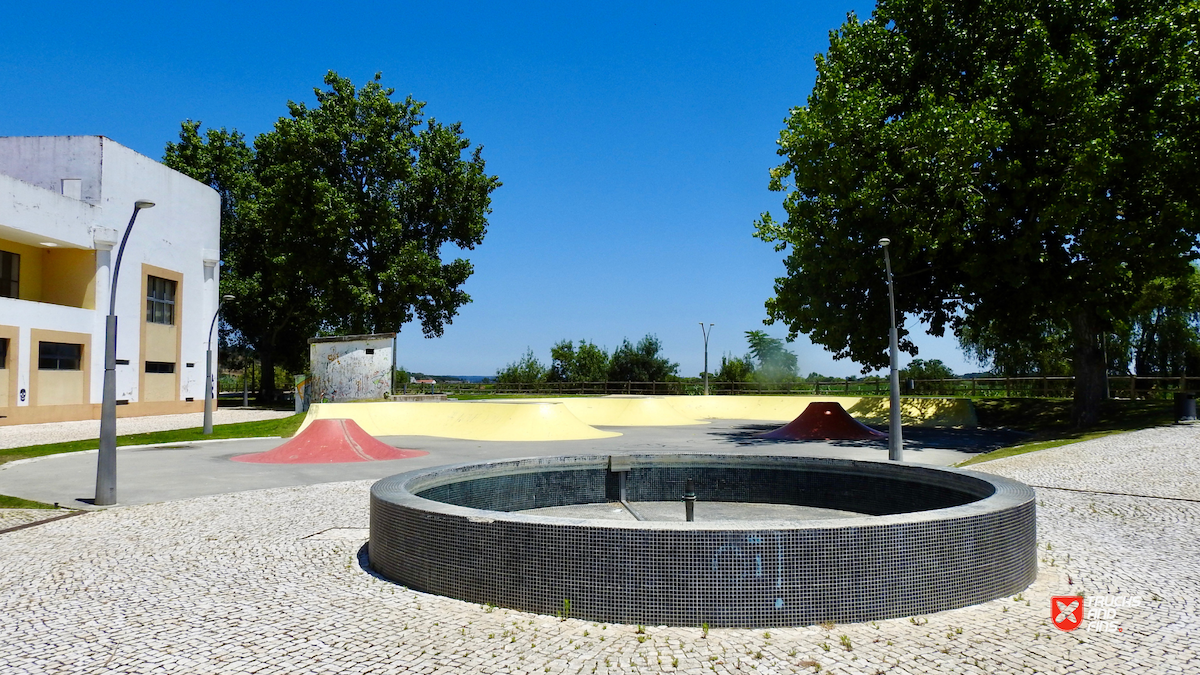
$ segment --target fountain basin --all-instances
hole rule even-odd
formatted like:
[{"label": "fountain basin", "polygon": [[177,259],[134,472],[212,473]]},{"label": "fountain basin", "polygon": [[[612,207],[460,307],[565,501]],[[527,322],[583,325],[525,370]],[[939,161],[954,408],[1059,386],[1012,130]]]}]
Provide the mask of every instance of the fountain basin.
[{"label": "fountain basin", "polygon": [[[971,605],[1020,592],[1036,577],[1034,490],[1020,483],[984,473],[899,463],[821,458],[692,454],[640,454],[537,457],[435,467],[387,477],[372,486],[368,563],[379,575],[414,589],[467,601],[547,614],[561,614],[569,601],[569,616],[595,621],[667,625],[759,627],[855,622],[918,615]],[[788,505],[853,513],[833,519],[634,521],[535,515],[519,511],[617,501],[622,471],[629,502],[678,501],[688,478],[693,479],[699,502]]]}]

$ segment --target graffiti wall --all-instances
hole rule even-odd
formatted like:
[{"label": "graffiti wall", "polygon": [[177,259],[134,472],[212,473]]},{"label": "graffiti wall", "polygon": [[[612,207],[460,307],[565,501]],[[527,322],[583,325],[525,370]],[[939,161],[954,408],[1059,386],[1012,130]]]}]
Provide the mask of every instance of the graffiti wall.
[{"label": "graffiti wall", "polygon": [[316,402],[337,402],[385,398],[390,392],[390,381],[394,363],[393,356],[394,334],[379,334],[310,339],[311,401]]}]

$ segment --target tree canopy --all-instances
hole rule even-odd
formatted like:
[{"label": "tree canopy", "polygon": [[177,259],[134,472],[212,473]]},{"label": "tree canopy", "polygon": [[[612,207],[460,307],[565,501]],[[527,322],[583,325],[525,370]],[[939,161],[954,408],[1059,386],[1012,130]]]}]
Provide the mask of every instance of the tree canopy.
[{"label": "tree canopy", "polygon": [[761,330],[752,330],[745,333],[750,349],[750,355],[758,362],[754,372],[756,378],[765,382],[774,382],[789,381],[795,378],[798,371],[798,361],[796,355],[785,348],[783,340],[771,337]]},{"label": "tree canopy", "polygon": [[608,377],[609,381],[654,382],[666,381],[670,378],[677,376],[679,364],[670,361],[662,352],[664,347],[656,336],[647,334],[635,346],[627,339],[623,340],[622,344],[613,351],[609,363]]},{"label": "tree canopy", "polygon": [[900,373],[901,379],[927,380],[944,379],[950,379],[955,377],[954,372],[940,360],[935,359],[931,360],[913,359]]},{"label": "tree canopy", "polygon": [[[784,223],[763,213],[755,235],[787,251],[786,270],[767,305],[769,319],[863,365],[864,372],[887,366],[888,298],[877,240],[890,237],[898,318],[915,317],[934,335],[982,336],[995,344],[1036,343],[1059,330],[1071,344],[1070,363],[1077,380],[1073,418],[1079,426],[1094,423],[1104,389],[1105,337],[1130,316],[1149,281],[1187,276],[1200,232],[1200,173],[1200,3],[1163,0],[1076,2],[1057,0],[1015,3],[992,0],[880,0],[869,21],[852,16],[830,36],[830,50],[816,59],[818,77],[807,105],[792,110],[778,142],[785,161],[771,172],[770,188],[786,192]],[[901,349],[916,355],[907,327],[901,327]]]},{"label": "tree canopy", "polygon": [[585,340],[580,340],[578,347],[571,340],[562,340],[554,345],[551,350],[551,365],[546,376],[547,381],[556,382],[600,382],[606,379],[609,366],[609,357],[605,349]]},{"label": "tree canopy", "polygon": [[427,338],[439,336],[470,297],[462,287],[474,269],[467,259],[441,260],[446,246],[468,251],[484,241],[491,194],[502,183],[486,173],[481,146],[472,148],[459,123],[446,125],[423,117],[424,103],[413,99],[393,100],[394,90],[382,86],[380,74],[360,88],[330,70],[323,80],[328,89],[315,88],[316,106],[288,102],[288,113],[249,147],[239,132],[210,128],[201,136],[200,122],[184,121],[178,142],[167,144],[163,163],[216,188],[222,194],[222,292],[236,296],[223,315],[237,337],[257,350],[267,374],[276,361],[296,371],[306,368],[306,339],[319,333],[399,332],[404,324],[418,319]]}]

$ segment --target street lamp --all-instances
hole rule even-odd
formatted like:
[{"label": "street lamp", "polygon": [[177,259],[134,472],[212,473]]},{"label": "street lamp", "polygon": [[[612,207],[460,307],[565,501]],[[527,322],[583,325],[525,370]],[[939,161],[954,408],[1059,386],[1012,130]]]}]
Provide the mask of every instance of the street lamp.
[{"label": "street lamp", "polygon": [[223,295],[210,325],[210,331],[208,335],[206,358],[206,385],[204,404],[203,435],[211,435],[213,430],[212,415],[213,393],[212,358],[212,337],[216,322],[224,302],[235,299],[233,295]]},{"label": "street lamp", "polygon": [[118,275],[124,250],[133,225],[140,210],[153,207],[154,203],[148,200],[137,200],[129,222],[124,232],[112,270],[110,285],[110,304],[106,324],[103,391],[96,485],[94,505],[112,505],[116,503],[116,393],[115,379],[117,324],[115,305]]},{"label": "street lamp", "polygon": [[902,435],[898,359],[898,334],[896,321],[893,278],[888,250],[890,239],[886,238],[881,238],[878,243],[883,248],[889,297],[890,319],[890,392],[889,453],[889,460],[896,461],[902,461],[903,442]]},{"label": "street lamp", "polygon": [[699,322],[704,336],[704,395],[709,395],[708,351],[708,340],[711,333],[711,328],[716,325],[709,322],[708,327],[706,330],[704,322]]}]

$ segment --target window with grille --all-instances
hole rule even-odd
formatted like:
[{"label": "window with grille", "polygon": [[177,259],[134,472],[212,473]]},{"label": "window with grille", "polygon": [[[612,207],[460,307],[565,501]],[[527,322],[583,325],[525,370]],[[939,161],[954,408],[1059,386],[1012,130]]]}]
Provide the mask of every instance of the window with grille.
[{"label": "window with grille", "polygon": [[79,344],[47,342],[39,342],[39,357],[38,366],[39,370],[80,370],[83,345]]},{"label": "window with grille", "polygon": [[148,275],[147,290],[146,321],[152,323],[174,325],[175,321],[175,307],[176,285],[175,281]]},{"label": "window with grille", "polygon": [[0,251],[0,297],[19,298],[19,283],[20,255],[15,253],[4,251]]}]

